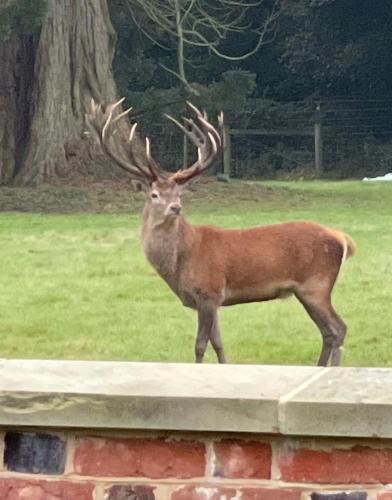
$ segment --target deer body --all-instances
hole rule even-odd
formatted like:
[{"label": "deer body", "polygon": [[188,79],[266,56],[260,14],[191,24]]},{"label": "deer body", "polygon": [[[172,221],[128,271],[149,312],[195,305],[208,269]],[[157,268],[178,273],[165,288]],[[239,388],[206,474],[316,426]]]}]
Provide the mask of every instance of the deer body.
[{"label": "deer body", "polygon": [[299,221],[238,230],[229,230],[211,226],[196,226],[188,224],[182,216],[173,223],[157,228],[149,228],[143,221],[142,232],[142,239],[145,254],[149,262],[181,300],[185,306],[197,309],[197,303],[207,297],[218,307],[253,302],[267,301],[295,294],[300,296],[316,286],[332,289],[346,254],[350,257],[354,250],[351,238],[344,234],[321,225],[305,221]]},{"label": "deer body", "polygon": [[[145,187],[148,199],[144,209],[141,235],[144,252],[151,265],[186,306],[198,311],[198,327],[195,348],[196,361],[201,362],[209,341],[212,345],[220,362],[226,362],[218,324],[218,307],[251,302],[266,301],[295,295],[319,329],[322,336],[322,347],[318,364],[325,366],[331,360],[331,365],[339,365],[346,329],[345,324],[332,308],[331,293],[343,262],[355,252],[355,244],[348,235],[324,226],[309,221],[297,221],[246,229],[223,229],[212,226],[190,225],[181,214],[181,192],[184,184],[199,175],[209,166],[217,151],[220,140],[219,134],[207,120],[207,116],[190,105],[191,109],[196,113],[196,121],[184,119],[186,126],[176,123],[198,148],[199,158],[191,167],[172,174],[164,173],[151,158],[147,139],[147,158],[142,162],[135,158],[130,147],[131,162],[126,161],[115,152],[110,141],[114,123],[128,112],[112,116],[119,102],[104,109],[93,102],[91,112],[87,119],[107,155]],[[135,125],[130,130],[129,141],[132,145]]]}]

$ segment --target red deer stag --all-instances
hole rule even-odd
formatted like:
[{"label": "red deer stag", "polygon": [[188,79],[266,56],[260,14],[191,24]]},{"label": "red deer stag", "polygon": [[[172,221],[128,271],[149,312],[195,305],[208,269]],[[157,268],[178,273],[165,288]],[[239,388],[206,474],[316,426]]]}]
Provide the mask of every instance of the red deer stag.
[{"label": "red deer stag", "polygon": [[348,235],[312,222],[298,221],[238,230],[228,230],[210,226],[189,224],[181,213],[181,191],[188,182],[200,175],[210,166],[221,144],[220,134],[208,121],[207,116],[188,102],[195,119],[184,118],[184,125],[167,115],[198,149],[198,160],[188,168],[172,173],[162,171],[151,157],[149,141],[146,137],[146,159],[140,161],[134,153],[134,135],[136,122],[131,128],[127,119],[125,126],[128,134],[127,159],[118,152],[111,139],[118,123],[130,110],[118,113],[121,100],[105,107],[92,101],[90,112],[86,116],[87,122],[98,139],[103,150],[116,164],[128,172],[132,178],[144,186],[147,196],[147,201],[144,209],[141,234],[144,251],[148,261],[185,305],[198,311],[198,327],[195,348],[196,362],[202,362],[207,343],[211,342],[220,363],[226,362],[219,330],[217,312],[219,307],[251,302],[266,301],[294,294],[320,330],[322,337],[322,347],[318,365],[326,366],[330,358],[333,366],[339,365],[346,329],[345,324],[331,306],[331,293],[341,266],[346,258],[354,254],[355,244]]}]

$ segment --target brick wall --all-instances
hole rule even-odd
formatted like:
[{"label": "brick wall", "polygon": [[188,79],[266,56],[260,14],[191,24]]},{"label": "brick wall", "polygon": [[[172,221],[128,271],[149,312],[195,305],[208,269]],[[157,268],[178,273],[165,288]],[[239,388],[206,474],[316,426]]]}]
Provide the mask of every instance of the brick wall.
[{"label": "brick wall", "polygon": [[222,500],[367,500],[392,500],[392,457],[392,441],[386,440],[306,438],[298,439],[257,435],[215,435],[211,433],[186,435],[153,432],[101,433],[88,434],[66,431],[24,430],[3,428],[0,432],[0,500]]}]

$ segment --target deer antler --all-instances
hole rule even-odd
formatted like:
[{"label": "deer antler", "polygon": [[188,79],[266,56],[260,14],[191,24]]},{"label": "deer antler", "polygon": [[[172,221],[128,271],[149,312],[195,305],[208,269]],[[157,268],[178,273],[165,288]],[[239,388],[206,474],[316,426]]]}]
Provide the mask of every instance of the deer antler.
[{"label": "deer antler", "polygon": [[[191,103],[187,101],[187,105],[196,115],[195,120],[183,117],[184,125],[166,113],[166,117],[175,123],[198,149],[198,160],[191,166],[183,170],[180,170],[169,177],[178,184],[184,184],[193,178],[200,175],[210,166],[218,151],[221,144],[221,138],[219,132],[209,123],[207,113],[204,111],[203,113]],[[222,119],[222,115],[219,115],[219,123]]]},{"label": "deer antler", "polygon": [[158,179],[160,175],[160,169],[151,157],[150,150],[150,141],[146,137],[146,153],[147,161],[142,163],[138,159],[133,151],[135,133],[137,122],[130,127],[128,120],[126,122],[128,141],[129,146],[127,150],[129,161],[118,155],[113,146],[111,139],[117,131],[118,123],[122,118],[126,117],[132,108],[130,108],[116,115],[116,111],[125,98],[123,98],[118,101],[105,107],[91,99],[90,111],[86,115],[86,121],[92,131],[99,141],[104,152],[119,166],[128,172],[131,176],[135,180],[150,184]]}]

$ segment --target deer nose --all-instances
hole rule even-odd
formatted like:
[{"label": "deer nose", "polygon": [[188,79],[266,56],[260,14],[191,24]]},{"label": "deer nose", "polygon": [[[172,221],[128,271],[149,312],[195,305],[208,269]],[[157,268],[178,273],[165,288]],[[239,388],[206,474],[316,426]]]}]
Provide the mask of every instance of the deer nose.
[{"label": "deer nose", "polygon": [[179,203],[175,203],[170,206],[170,212],[176,214],[174,215],[179,215],[182,209],[182,207]]}]

